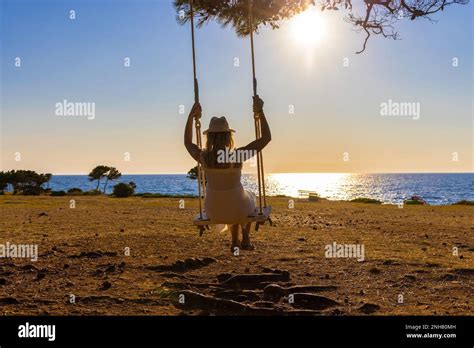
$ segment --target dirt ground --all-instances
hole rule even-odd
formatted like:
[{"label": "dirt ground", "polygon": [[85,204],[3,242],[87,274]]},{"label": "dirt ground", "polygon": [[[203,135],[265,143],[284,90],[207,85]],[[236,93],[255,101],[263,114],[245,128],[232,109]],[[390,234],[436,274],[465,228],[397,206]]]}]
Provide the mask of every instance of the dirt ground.
[{"label": "dirt ground", "polygon": [[[270,198],[269,202],[273,207],[273,227],[267,224],[252,232],[255,251],[240,251],[238,256],[230,252],[230,232],[218,233],[213,228],[200,237],[191,221],[197,210],[197,199],[184,199],[185,209],[180,209],[180,198],[146,198],[136,197],[121,199],[99,196],[33,197],[0,195],[0,244],[38,244],[39,256],[36,262],[23,258],[0,258],[0,311],[2,315],[309,315],[474,315],[474,206],[397,206],[328,201],[310,202],[295,200],[293,209],[288,208],[288,198]],[[329,258],[325,256],[325,246],[335,243],[364,245],[364,262],[353,258]],[[71,199],[75,200],[75,208],[70,207]]]}]

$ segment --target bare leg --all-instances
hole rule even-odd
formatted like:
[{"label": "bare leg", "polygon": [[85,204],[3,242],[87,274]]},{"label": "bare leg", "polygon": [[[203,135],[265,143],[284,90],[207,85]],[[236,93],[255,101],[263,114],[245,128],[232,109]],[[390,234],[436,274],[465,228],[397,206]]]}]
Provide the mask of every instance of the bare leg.
[{"label": "bare leg", "polygon": [[254,250],[254,246],[251,243],[250,239],[250,235],[251,223],[250,222],[243,226],[242,224],[242,241],[241,248],[244,250]]},{"label": "bare leg", "polygon": [[238,236],[239,234],[239,229],[240,225],[236,224],[230,226],[231,233],[232,235],[232,239],[231,252],[234,252],[235,247],[236,247],[240,248],[240,244]]}]

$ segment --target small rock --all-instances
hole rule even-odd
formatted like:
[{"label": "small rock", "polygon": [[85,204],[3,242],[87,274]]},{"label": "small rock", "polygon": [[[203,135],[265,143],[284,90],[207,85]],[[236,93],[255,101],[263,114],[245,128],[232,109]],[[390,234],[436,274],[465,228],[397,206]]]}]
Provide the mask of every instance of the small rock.
[{"label": "small rock", "polygon": [[21,270],[29,271],[34,270],[34,271],[38,271],[40,270],[33,265],[29,264],[25,265],[20,267]]},{"label": "small rock", "polygon": [[184,267],[187,268],[192,268],[196,266],[199,262],[194,258],[188,258],[184,260]]},{"label": "small rock", "polygon": [[380,308],[380,306],[376,304],[366,303],[365,304],[361,306],[358,310],[366,314],[370,314],[375,312],[379,310]]},{"label": "small rock", "polygon": [[218,282],[221,283],[227,280],[232,277],[232,274],[226,273],[224,273],[217,276],[217,278]]},{"label": "small rock", "polygon": [[377,268],[373,267],[375,268],[372,268],[368,271],[372,274],[380,274],[381,272],[381,270]]},{"label": "small rock", "polygon": [[48,216],[49,215],[45,212],[41,212],[38,216],[40,217],[44,216]]},{"label": "small rock", "polygon": [[45,278],[46,276],[47,275],[43,272],[39,272],[37,275],[35,280],[38,281]]},{"label": "small rock", "polygon": [[388,265],[400,265],[400,263],[393,260],[387,260],[383,262],[383,265],[387,266]]},{"label": "small rock", "polygon": [[217,260],[213,258],[210,257],[206,257],[201,260],[202,261],[204,265],[209,265],[209,264],[217,262]]},{"label": "small rock", "polygon": [[286,270],[282,270],[274,268],[263,267],[262,270],[263,273],[268,273],[283,274],[288,272]]},{"label": "small rock", "polygon": [[458,277],[455,275],[451,274],[447,273],[449,274],[445,274],[439,278],[442,280],[445,281],[452,281],[457,280]]},{"label": "small rock", "polygon": [[102,285],[102,287],[98,290],[102,290],[102,291],[110,289],[112,285],[109,281],[105,281]]},{"label": "small rock", "polygon": [[460,269],[454,269],[453,272],[459,275],[464,276],[474,276],[474,268],[462,268]]},{"label": "small rock", "polygon": [[436,263],[427,263],[426,262],[425,267],[432,268],[439,268],[440,266],[440,264]]},{"label": "small rock", "polygon": [[225,286],[237,287],[246,288],[257,288],[265,283],[282,282],[288,282],[290,279],[290,272],[285,271],[281,273],[272,273],[250,274],[241,274],[235,275],[221,283]]},{"label": "small rock", "polygon": [[110,273],[111,273],[115,272],[116,268],[115,265],[110,265],[105,269],[105,272]]},{"label": "small rock", "polygon": [[331,307],[340,305],[340,303],[324,296],[317,295],[305,293],[295,293],[293,295],[294,301],[293,306],[297,308],[301,308],[318,310],[322,310]]},{"label": "small rock", "polygon": [[0,298],[0,304],[5,305],[13,304],[17,304],[21,303],[15,298],[11,297],[3,297],[5,298]]},{"label": "small rock", "polygon": [[278,301],[278,300],[286,294],[285,289],[279,285],[275,284],[268,284],[264,289],[264,298],[268,300]]},{"label": "small rock", "polygon": [[182,270],[184,271],[186,269],[186,265],[184,261],[183,260],[179,260],[177,261],[172,265],[174,266],[176,270]]}]

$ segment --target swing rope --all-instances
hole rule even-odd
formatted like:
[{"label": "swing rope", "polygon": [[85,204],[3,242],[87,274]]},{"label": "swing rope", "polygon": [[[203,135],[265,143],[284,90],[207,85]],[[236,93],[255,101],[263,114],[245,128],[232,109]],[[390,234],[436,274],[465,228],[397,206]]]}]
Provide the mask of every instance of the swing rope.
[{"label": "swing rope", "polygon": [[[251,49],[252,74],[253,78],[253,96],[256,97],[257,95],[257,84],[255,64],[254,49],[253,30],[254,32],[253,17],[253,0],[248,0],[249,8],[249,29]],[[265,208],[266,206],[265,181],[264,176],[263,157],[261,151],[258,151],[257,156],[257,169],[258,179],[259,201],[259,214],[262,214],[262,195],[263,197],[263,203]],[[259,139],[261,136],[261,125],[260,118],[258,112],[254,112],[254,119],[256,139]]]},{"label": "swing rope", "polygon": [[[194,83],[194,99],[195,103],[199,103],[199,89],[196,70],[195,44],[194,25],[194,21],[193,0],[189,0],[191,28],[192,48],[193,71]],[[205,192],[204,176],[202,171],[201,162],[197,161],[198,186],[199,204],[199,212],[201,220],[203,218],[202,197]],[[195,122],[196,140],[198,148],[202,151],[201,125],[201,120],[195,117]]]}]

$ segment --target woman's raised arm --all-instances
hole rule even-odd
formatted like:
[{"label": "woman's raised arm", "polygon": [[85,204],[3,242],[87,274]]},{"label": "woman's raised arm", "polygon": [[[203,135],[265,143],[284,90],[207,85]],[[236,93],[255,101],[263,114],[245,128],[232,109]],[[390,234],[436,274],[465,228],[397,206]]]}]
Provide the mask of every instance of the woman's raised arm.
[{"label": "woman's raised arm", "polygon": [[202,112],[201,105],[197,102],[195,102],[188,116],[185,128],[184,137],[184,144],[188,152],[196,161],[200,162],[200,153],[201,151],[197,145],[192,142],[193,134],[193,119],[201,119]]},{"label": "woman's raised arm", "polygon": [[253,109],[254,113],[260,118],[261,130],[261,137],[253,141],[244,147],[240,148],[239,150],[251,151],[260,152],[271,140],[271,133],[266,117],[264,113],[263,108],[264,102],[258,95],[253,97]]}]

